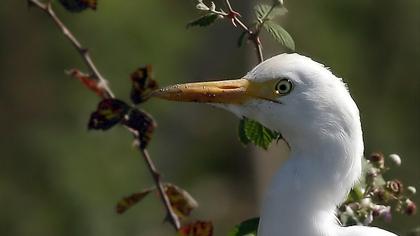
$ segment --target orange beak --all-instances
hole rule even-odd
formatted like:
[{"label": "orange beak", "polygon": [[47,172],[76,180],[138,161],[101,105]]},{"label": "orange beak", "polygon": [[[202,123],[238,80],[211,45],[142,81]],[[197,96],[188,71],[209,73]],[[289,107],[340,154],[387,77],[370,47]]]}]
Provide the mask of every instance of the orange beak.
[{"label": "orange beak", "polygon": [[271,86],[273,82],[269,81],[265,82],[254,82],[243,78],[241,79],[193,83],[179,84],[166,87],[158,90],[153,93],[152,96],[167,100],[175,101],[188,102],[211,103],[242,104],[252,99],[258,98],[275,102],[275,99],[279,96],[275,93],[274,84]]}]

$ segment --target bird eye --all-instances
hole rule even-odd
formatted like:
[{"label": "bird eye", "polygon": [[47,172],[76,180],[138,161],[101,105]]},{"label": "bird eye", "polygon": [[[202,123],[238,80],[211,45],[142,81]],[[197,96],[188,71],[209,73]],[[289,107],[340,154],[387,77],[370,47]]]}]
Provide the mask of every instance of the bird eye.
[{"label": "bird eye", "polygon": [[281,95],[285,95],[289,93],[290,93],[293,88],[293,86],[292,82],[288,79],[282,79],[276,84],[275,89],[277,94]]}]

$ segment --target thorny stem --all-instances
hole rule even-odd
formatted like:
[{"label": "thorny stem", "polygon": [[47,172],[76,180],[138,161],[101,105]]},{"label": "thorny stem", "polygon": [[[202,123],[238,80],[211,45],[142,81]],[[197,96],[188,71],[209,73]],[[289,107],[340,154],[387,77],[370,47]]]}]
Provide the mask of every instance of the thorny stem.
[{"label": "thorny stem", "polygon": [[[215,10],[208,10],[211,12],[231,20],[233,25],[236,27],[238,26],[248,34],[248,38],[254,45],[259,63],[263,62],[264,60],[261,41],[260,40],[259,36],[260,30],[257,26],[255,30],[254,30],[249,27],[241,21],[241,20],[237,17],[241,15],[233,9],[231,5],[229,0],[225,0],[225,3],[228,8],[228,13],[227,13],[222,10],[219,11]],[[274,5],[273,8],[274,10]],[[272,8],[270,11],[271,12]]]},{"label": "thorny stem", "polygon": [[248,27],[238,18],[239,14],[233,10],[229,0],[225,0],[225,2],[228,8],[229,12],[228,16],[230,16],[235,26],[235,24],[236,24],[240,26],[244,31],[246,31],[249,36],[249,40],[253,42],[257,55],[257,56],[259,63],[263,62],[264,60],[262,48],[262,45],[259,36],[260,31],[258,28],[255,30],[250,29],[250,27]]},{"label": "thorny stem", "polygon": [[[53,20],[57,27],[61,30],[63,34],[71,43],[79,53],[82,58],[91,72],[93,79],[98,80],[102,87],[105,91],[104,98],[115,98],[114,94],[108,85],[108,81],[103,77],[97,68],[90,55],[88,49],[84,48],[78,40],[74,35],[60,19],[56,14],[52,7],[52,0],[48,0],[44,3],[39,0],[27,0],[30,5],[37,7],[46,13]],[[146,149],[138,148],[143,157],[151,174],[157,188],[163,204],[166,210],[168,219],[177,232],[181,227],[180,221],[179,219],[172,209],[171,204],[167,195],[165,191],[164,186],[161,180],[160,174],[156,168]],[[130,133],[134,133],[129,129],[128,129]]]}]

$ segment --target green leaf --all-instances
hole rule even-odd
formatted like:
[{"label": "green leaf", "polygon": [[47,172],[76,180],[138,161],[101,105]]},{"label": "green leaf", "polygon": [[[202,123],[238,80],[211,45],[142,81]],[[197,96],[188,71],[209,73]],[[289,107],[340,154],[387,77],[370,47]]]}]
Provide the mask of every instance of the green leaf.
[{"label": "green leaf", "polygon": [[264,4],[257,4],[255,8],[255,12],[258,18],[258,19],[263,20],[263,21],[272,19],[278,16],[280,16],[285,15],[288,11],[286,8],[282,7],[268,5]]},{"label": "green leaf", "polygon": [[363,193],[360,185],[355,185],[351,190],[348,195],[348,197],[347,201],[355,202],[359,202],[363,197]]},{"label": "green leaf", "polygon": [[269,129],[265,127],[256,121],[244,117],[240,122],[239,127],[239,137],[241,142],[246,145],[250,143],[252,143],[266,150],[267,150],[272,141],[277,140],[280,136],[280,134]]},{"label": "green leaf", "polygon": [[293,51],[295,50],[295,44],[293,39],[287,31],[282,27],[276,23],[271,21],[268,21],[263,24],[263,25],[266,30],[273,36],[273,38],[284,46]]},{"label": "green leaf", "polygon": [[229,232],[228,236],[256,236],[260,219],[257,217],[255,218],[249,219],[240,223],[241,224],[236,225],[234,229],[230,232]]},{"label": "green leaf", "polygon": [[218,15],[213,13],[209,13],[187,24],[187,28],[193,27],[194,26],[198,26],[203,27],[208,26],[213,23],[218,19]]},{"label": "green leaf", "polygon": [[238,133],[240,141],[245,145],[248,145],[251,141],[248,137],[245,131],[245,127],[247,126],[248,119],[246,118],[242,118],[244,119],[240,120],[238,131],[239,131]]}]

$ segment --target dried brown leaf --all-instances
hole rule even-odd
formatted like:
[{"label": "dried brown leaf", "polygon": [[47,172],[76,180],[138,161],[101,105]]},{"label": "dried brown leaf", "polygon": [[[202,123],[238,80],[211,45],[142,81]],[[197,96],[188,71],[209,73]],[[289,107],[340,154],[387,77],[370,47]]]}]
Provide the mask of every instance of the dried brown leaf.
[{"label": "dried brown leaf", "polygon": [[132,86],[132,88],[130,97],[134,104],[138,104],[143,102],[147,100],[150,96],[151,92],[152,92],[158,88],[158,86],[157,82],[153,79],[152,66],[150,65],[146,65],[145,67],[141,67],[131,74]]},{"label": "dried brown leaf", "polygon": [[198,207],[198,203],[197,202],[188,192],[184,190],[179,187],[172,184],[165,184],[165,191],[170,201],[173,211],[181,218],[185,218],[189,216],[192,210]]},{"label": "dried brown leaf", "polygon": [[123,213],[139,202],[143,199],[150,193],[156,189],[154,188],[149,188],[137,193],[134,193],[129,196],[125,197],[118,202],[116,206],[116,211],[118,214],[122,214]]}]

